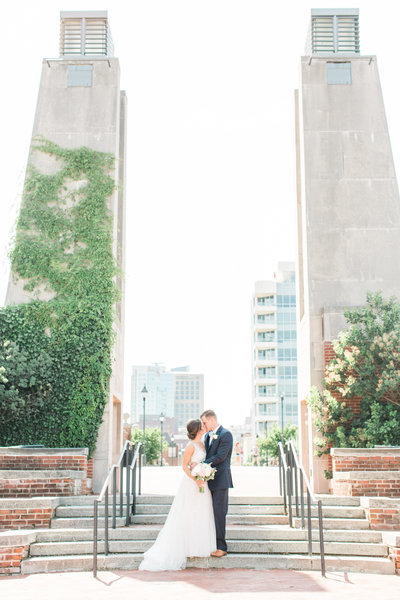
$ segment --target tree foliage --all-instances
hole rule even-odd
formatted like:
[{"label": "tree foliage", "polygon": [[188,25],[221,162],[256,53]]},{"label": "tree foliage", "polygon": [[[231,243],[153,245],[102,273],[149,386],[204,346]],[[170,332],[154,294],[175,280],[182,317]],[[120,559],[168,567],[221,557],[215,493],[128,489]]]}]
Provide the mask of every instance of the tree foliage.
[{"label": "tree foliage", "polygon": [[[282,429],[275,424],[268,435],[265,434],[257,440],[257,444],[260,450],[260,456],[263,462],[265,462],[267,455],[267,451],[269,457],[277,458],[279,453],[278,445],[282,440]],[[291,424],[287,424],[284,428],[283,433],[283,439],[285,444],[288,441],[296,439],[297,435],[297,427]]]},{"label": "tree foliage", "polygon": [[[161,431],[157,428],[146,428],[145,433],[145,444],[146,460],[146,464],[152,464],[156,463],[160,460],[161,446]],[[137,428],[132,432],[131,440],[136,443],[139,442],[143,442],[143,431]],[[163,444],[163,453],[168,447],[167,443],[164,439]]]},{"label": "tree foliage", "polygon": [[[308,397],[308,404],[316,415],[315,425],[322,436],[316,440],[319,455],[329,452],[329,447],[372,447],[376,445],[396,445],[400,443],[400,304],[394,297],[385,300],[379,292],[375,294],[368,293],[366,305],[358,309],[344,312],[349,325],[348,329],[340,334],[333,347],[335,356],[326,367],[323,392],[313,387]],[[360,398],[360,411],[356,415],[345,401],[356,397]]]}]

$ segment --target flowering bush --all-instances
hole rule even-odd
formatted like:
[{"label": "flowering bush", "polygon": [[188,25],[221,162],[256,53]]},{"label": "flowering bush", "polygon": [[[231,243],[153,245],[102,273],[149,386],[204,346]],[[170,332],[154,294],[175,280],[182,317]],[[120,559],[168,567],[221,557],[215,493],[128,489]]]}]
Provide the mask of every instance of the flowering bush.
[{"label": "flowering bush", "polygon": [[[329,447],[372,447],[376,445],[396,445],[400,443],[400,303],[394,298],[385,300],[379,291],[376,295],[368,294],[366,305],[360,309],[344,312],[349,325],[348,330],[341,333],[333,346],[335,357],[326,367],[323,392],[313,387],[306,401],[317,417],[313,423],[323,436],[315,440],[320,455],[329,451]],[[360,410],[356,416],[345,400],[360,397]]]}]

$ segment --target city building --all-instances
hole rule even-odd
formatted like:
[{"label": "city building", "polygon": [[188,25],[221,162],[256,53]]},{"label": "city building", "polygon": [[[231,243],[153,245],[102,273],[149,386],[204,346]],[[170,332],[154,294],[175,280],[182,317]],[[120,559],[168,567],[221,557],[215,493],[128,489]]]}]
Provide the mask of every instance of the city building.
[{"label": "city building", "polygon": [[254,435],[268,433],[274,425],[291,423],[298,425],[297,377],[296,301],[296,287],[294,263],[279,262],[274,281],[256,281],[252,305],[252,422]]},{"label": "city building", "polygon": [[141,391],[145,385],[148,391],[145,402],[145,416],[147,427],[155,426],[162,412],[166,418],[174,418],[173,425],[166,419],[166,431],[173,429],[170,433],[176,432],[185,427],[188,420],[198,417],[204,409],[204,375],[190,373],[189,366],[179,367],[168,370],[164,365],[156,363],[148,366],[133,366],[131,382],[131,421],[141,426],[143,413],[143,395]]},{"label": "city building", "polygon": [[175,426],[177,431],[181,430],[186,427],[186,423],[191,419],[198,418],[204,409],[204,374],[194,374],[189,372],[189,366],[180,368],[172,369],[175,377],[175,402],[174,406],[175,422]]},{"label": "city building", "polygon": [[150,418],[155,416],[157,420],[162,412],[165,417],[174,417],[174,375],[168,371],[164,365],[157,363],[152,364],[154,365],[138,366],[132,366],[131,389],[131,419],[132,423],[141,423],[143,412],[143,395],[141,392],[144,386],[148,390],[145,401],[145,408],[146,422],[150,427]]},{"label": "city building", "polygon": [[[29,163],[43,174],[53,174],[57,168],[54,157],[42,152],[35,152],[35,139],[44,138],[64,148],[78,148],[84,146],[94,150],[112,154],[115,158],[115,189],[110,197],[109,206],[113,219],[113,252],[123,272],[125,261],[125,174],[127,98],[125,92],[120,89],[120,70],[118,58],[114,57],[107,11],[74,11],[60,13],[60,54],[58,58],[44,58],[43,62],[29,156]],[[116,335],[113,351],[113,366],[109,386],[108,400],[99,432],[94,458],[93,491],[100,490],[111,464],[117,460],[122,445],[122,403],[124,372],[124,278],[118,278],[117,283],[121,290],[121,298],[117,305],[114,327]],[[19,304],[34,299],[49,300],[53,295],[41,289],[32,292],[24,289],[25,281],[10,277],[5,304]]]},{"label": "city building", "polygon": [[360,55],[359,24],[359,11],[354,9],[312,9],[307,55],[301,58],[299,88],[295,95],[296,114],[298,266],[297,273],[300,426],[300,441],[301,457],[317,492],[325,492],[329,487],[323,471],[328,467],[326,458],[316,458],[313,445],[315,433],[305,399],[312,385],[321,388],[324,373],[326,352],[340,331],[345,328],[344,309],[365,305],[367,292],[382,291],[384,296],[400,296],[400,262],[393,258],[400,255],[400,222],[399,195],[378,71],[376,55]]}]

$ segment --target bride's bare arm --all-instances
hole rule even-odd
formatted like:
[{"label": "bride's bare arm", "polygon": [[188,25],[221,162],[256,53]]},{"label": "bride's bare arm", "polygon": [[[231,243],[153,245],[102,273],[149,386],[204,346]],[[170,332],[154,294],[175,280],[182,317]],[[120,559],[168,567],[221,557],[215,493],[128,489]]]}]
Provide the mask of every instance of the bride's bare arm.
[{"label": "bride's bare arm", "polygon": [[192,456],[194,452],[194,448],[193,446],[189,444],[186,448],[183,457],[182,463],[182,467],[187,476],[194,480],[196,484],[200,485],[204,485],[192,475],[190,470],[189,465]]}]

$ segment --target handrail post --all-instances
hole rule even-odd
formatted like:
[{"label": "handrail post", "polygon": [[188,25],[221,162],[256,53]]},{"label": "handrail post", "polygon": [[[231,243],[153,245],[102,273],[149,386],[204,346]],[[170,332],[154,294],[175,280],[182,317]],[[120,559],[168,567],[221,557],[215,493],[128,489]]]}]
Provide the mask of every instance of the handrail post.
[{"label": "handrail post", "polygon": [[288,501],[289,523],[290,527],[293,527],[292,503],[292,488],[291,473],[291,469],[288,465],[287,474],[287,489]]},{"label": "handrail post", "polygon": [[139,453],[139,482],[138,491],[138,495],[141,495],[141,487],[142,469],[142,446],[140,446]]},{"label": "handrail post", "polygon": [[308,555],[312,557],[312,532],[311,511],[311,497],[309,489],[307,487],[307,508],[308,530]]},{"label": "handrail post", "polygon": [[126,469],[126,509],[125,526],[129,526],[130,522],[130,450],[131,449],[127,448]]},{"label": "handrail post", "polygon": [[98,501],[96,498],[94,501],[94,524],[93,547],[93,576],[96,577],[97,575],[97,552],[98,522]]},{"label": "handrail post", "polygon": [[282,461],[280,449],[279,450],[278,454],[279,466],[279,483],[280,495],[282,495]]},{"label": "handrail post", "polygon": [[137,468],[136,461],[133,468],[132,479],[132,516],[133,518],[136,513],[136,486]]},{"label": "handrail post", "polygon": [[117,471],[115,467],[113,470],[113,507],[112,528],[116,530],[116,496],[117,476]]},{"label": "handrail post", "polygon": [[119,492],[119,516],[122,517],[123,515],[123,469],[125,457],[125,454],[124,457],[119,467],[120,471],[119,476],[120,481],[119,486],[120,487]]},{"label": "handrail post", "polygon": [[321,573],[324,578],[325,576],[325,565],[324,542],[323,533],[322,510],[322,501],[318,499],[318,510],[319,532],[320,551],[321,569]]},{"label": "handrail post", "polygon": [[305,527],[305,521],[304,500],[304,490],[303,477],[303,473],[301,469],[300,470],[300,492],[301,512],[301,526],[303,530]]},{"label": "handrail post", "polygon": [[108,555],[109,549],[109,543],[108,528],[109,502],[108,491],[108,487],[107,487],[105,495],[105,555]]}]

